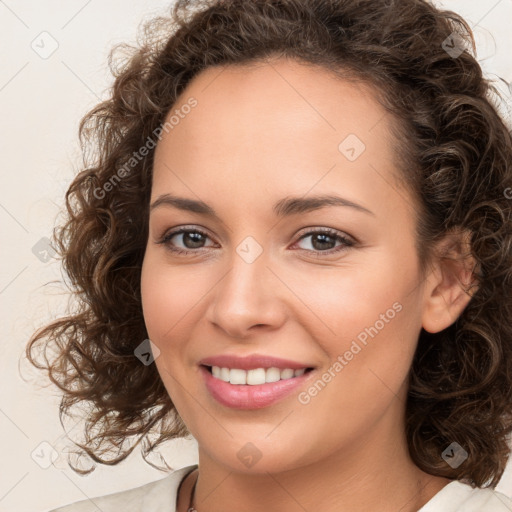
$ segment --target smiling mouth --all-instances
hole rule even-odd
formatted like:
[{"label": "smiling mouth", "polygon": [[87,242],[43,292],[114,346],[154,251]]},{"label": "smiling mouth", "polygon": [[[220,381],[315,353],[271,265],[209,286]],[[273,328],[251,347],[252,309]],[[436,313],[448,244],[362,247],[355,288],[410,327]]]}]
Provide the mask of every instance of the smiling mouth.
[{"label": "smiling mouth", "polygon": [[234,385],[259,385],[276,382],[282,380],[286,380],[301,376],[313,370],[313,368],[309,367],[298,369],[270,367],[268,368],[257,368],[248,370],[215,366],[202,365],[215,378]]}]

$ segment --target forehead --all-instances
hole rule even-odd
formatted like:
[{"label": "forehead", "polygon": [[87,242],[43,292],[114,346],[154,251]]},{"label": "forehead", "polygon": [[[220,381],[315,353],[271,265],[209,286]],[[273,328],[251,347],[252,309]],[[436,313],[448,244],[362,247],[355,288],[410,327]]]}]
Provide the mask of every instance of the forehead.
[{"label": "forehead", "polygon": [[[369,202],[377,197],[389,201],[397,201],[395,183],[398,173],[390,128],[390,117],[377,100],[375,93],[370,86],[345,80],[318,66],[306,65],[287,58],[247,65],[208,68],[194,78],[183,92],[167,117],[179,115],[179,121],[163,136],[156,149],[153,185],[155,194],[177,189],[190,194],[190,187],[202,192],[225,194],[225,184],[232,191],[238,182],[261,192],[263,187],[270,193],[281,197],[288,194],[304,194],[316,186],[315,192],[324,192],[332,187],[345,189],[355,196],[366,196]],[[192,98],[197,102],[195,108],[183,108]],[[367,190],[371,184],[374,194]]]},{"label": "forehead", "polygon": [[[280,141],[305,136],[327,137],[326,142],[336,141],[348,133],[353,133],[363,140],[383,121],[378,137],[382,137],[387,125],[386,112],[376,99],[376,90],[368,85],[339,78],[324,68],[283,58],[271,61],[232,66],[208,68],[197,75],[183,92],[168,116],[183,106],[191,96],[199,103],[188,117],[193,121],[193,130],[185,132],[192,123],[182,119],[180,129],[173,128],[173,133],[182,132],[190,142],[200,138],[203,145],[209,140],[216,143],[223,142],[225,135],[231,142],[234,131],[239,137],[259,135],[258,140],[273,141],[278,133]],[[285,133],[279,130],[284,127],[288,128]]]}]

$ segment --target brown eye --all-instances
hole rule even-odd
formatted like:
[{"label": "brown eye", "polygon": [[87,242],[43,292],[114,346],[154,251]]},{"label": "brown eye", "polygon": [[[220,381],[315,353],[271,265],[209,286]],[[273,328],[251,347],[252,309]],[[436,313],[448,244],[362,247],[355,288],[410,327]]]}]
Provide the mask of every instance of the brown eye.
[{"label": "brown eye", "polygon": [[205,244],[209,237],[206,233],[196,228],[192,229],[186,228],[180,228],[180,229],[169,232],[157,243],[165,245],[170,251],[183,254],[198,253],[202,249],[206,248]]},{"label": "brown eye", "polygon": [[304,244],[309,247],[299,247],[300,249],[311,252],[326,253],[330,254],[334,252],[345,250],[355,244],[353,242],[338,232],[334,230],[324,228],[318,230],[310,231],[305,234],[299,239],[298,243],[304,240],[310,239],[310,243]]}]

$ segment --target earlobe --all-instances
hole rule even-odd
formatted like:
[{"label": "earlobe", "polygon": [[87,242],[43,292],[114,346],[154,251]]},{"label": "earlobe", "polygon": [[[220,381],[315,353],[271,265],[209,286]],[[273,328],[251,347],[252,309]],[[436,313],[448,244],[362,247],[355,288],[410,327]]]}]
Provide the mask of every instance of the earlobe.
[{"label": "earlobe", "polygon": [[449,233],[446,238],[441,241],[436,251],[437,255],[431,265],[431,271],[426,278],[423,313],[422,318],[422,326],[427,332],[436,333],[452,325],[467,306],[477,289],[476,281],[477,277],[475,270],[477,266],[476,261],[471,252],[469,232],[459,233]]}]

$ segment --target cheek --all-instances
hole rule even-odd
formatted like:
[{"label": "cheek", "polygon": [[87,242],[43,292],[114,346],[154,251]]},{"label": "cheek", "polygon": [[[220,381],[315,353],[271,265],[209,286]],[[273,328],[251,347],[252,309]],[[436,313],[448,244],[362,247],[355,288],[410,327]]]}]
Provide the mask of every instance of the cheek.
[{"label": "cheek", "polygon": [[179,383],[184,380],[183,352],[186,344],[179,341],[187,339],[186,331],[192,328],[191,323],[194,317],[190,313],[197,300],[193,284],[197,281],[188,279],[184,272],[178,268],[172,268],[161,261],[160,256],[148,250],[145,256],[141,273],[141,296],[144,319],[149,338],[160,349],[160,356],[155,359],[155,365],[171,399],[181,415],[187,414],[183,405],[182,389]]},{"label": "cheek", "polygon": [[193,316],[194,308],[201,308],[201,298],[205,296],[208,288],[203,279],[189,266],[185,271],[184,268],[167,266],[156,257],[149,254],[144,259],[141,276],[141,295],[144,318],[148,332],[156,340],[163,341],[170,336],[175,336],[177,330],[181,330],[186,323],[188,317]]},{"label": "cheek", "polygon": [[[392,255],[381,254],[379,259],[374,253],[372,257],[378,263],[331,269],[327,272],[303,273],[300,277],[300,290],[307,306],[301,306],[297,313],[304,328],[311,334],[332,363],[341,355],[345,362],[342,373],[351,375],[351,381],[368,379],[364,386],[375,384],[377,378],[369,373],[370,368],[388,380],[393,388],[399,387],[412,361],[421,323],[419,296],[414,291],[416,275],[413,258],[400,264]],[[299,277],[290,275],[288,279],[294,279],[294,288],[299,287]]]},{"label": "cheek", "polygon": [[[310,272],[281,273],[290,289],[294,290],[300,301],[296,301],[295,313],[302,323],[307,323],[307,329],[316,334],[318,340],[323,338],[337,340],[336,343],[355,336],[365,328],[379,320],[379,315],[390,309],[401,296],[400,287],[389,278],[389,272],[373,271],[370,265],[349,265],[336,268],[327,268]],[[395,314],[393,309],[390,314]]]}]

